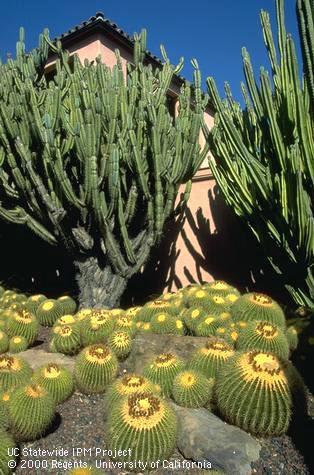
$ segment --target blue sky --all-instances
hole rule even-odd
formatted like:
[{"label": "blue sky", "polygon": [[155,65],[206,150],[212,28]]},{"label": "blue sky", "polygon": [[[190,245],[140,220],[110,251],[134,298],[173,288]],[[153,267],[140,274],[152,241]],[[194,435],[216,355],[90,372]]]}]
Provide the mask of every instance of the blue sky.
[{"label": "blue sky", "polygon": [[[127,33],[132,34],[144,27],[148,30],[148,47],[153,53],[160,55],[159,44],[163,43],[172,62],[176,62],[183,55],[186,63],[182,74],[191,79],[190,59],[194,57],[199,61],[204,81],[207,76],[214,76],[221,93],[225,79],[230,82],[235,98],[240,99],[240,82],[243,78],[241,55],[241,46],[247,46],[256,71],[262,64],[269,68],[259,21],[259,11],[263,9],[269,11],[275,27],[275,0],[181,0],[160,0],[156,2],[149,2],[141,0],[11,0],[0,3],[0,55],[5,61],[7,51],[14,55],[19,26],[24,26],[26,31],[26,44],[28,50],[36,46],[39,33],[47,26],[50,31],[51,37],[55,37],[100,11],[104,12],[105,16],[115,22]],[[286,26],[296,40],[298,39],[295,13],[295,0],[285,0]]]}]

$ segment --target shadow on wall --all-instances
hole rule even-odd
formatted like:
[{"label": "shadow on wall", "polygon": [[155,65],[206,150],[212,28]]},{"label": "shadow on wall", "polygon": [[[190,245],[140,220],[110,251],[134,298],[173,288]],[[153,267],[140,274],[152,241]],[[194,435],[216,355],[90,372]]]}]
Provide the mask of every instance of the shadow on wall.
[{"label": "shadow on wall", "polygon": [[[144,271],[131,280],[123,300],[124,305],[140,304],[162,293],[164,289],[177,288],[196,282],[202,282],[202,274],[207,273],[211,275],[213,279],[225,280],[238,288],[241,292],[256,291],[267,293],[282,303],[291,304],[291,299],[281,284],[280,279],[274,272],[258,245],[254,237],[241,221],[227,206],[216,185],[208,194],[208,210],[198,209],[194,215],[188,206],[183,216],[171,223],[165,232],[165,236],[159,250],[154,253]],[[187,251],[193,259],[193,271],[184,265],[183,269],[184,277],[180,279],[176,273],[176,265],[182,251],[177,246],[177,240],[180,233]],[[205,217],[211,214],[216,228],[211,230],[209,219]],[[196,238],[197,246],[190,241],[193,234]]]},{"label": "shadow on wall", "polygon": [[43,293],[49,297],[57,297],[65,293],[70,293],[75,296],[77,292],[75,280],[75,270],[69,257],[60,247],[53,247],[36,236],[29,230],[23,226],[8,224],[2,221],[0,223],[0,241],[2,246],[0,272],[0,280],[5,287],[17,289],[22,292],[33,293]]}]

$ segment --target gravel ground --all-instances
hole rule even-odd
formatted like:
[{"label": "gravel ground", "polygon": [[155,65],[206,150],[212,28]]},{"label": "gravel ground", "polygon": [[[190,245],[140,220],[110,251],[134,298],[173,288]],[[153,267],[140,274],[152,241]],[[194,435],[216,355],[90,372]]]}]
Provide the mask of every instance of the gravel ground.
[{"label": "gravel ground", "polygon": [[[63,475],[66,470],[81,464],[87,466],[95,466],[97,458],[98,464],[108,462],[108,458],[99,456],[95,457],[96,448],[105,449],[104,428],[103,395],[97,395],[87,396],[76,392],[72,398],[57,408],[57,416],[54,426],[46,437],[34,442],[21,445],[21,451],[26,450],[26,455],[22,455],[19,465],[15,473],[19,475],[40,475],[44,474]],[[263,475],[306,475],[314,473],[313,445],[314,435],[314,397],[309,395],[309,419],[294,425],[287,435],[265,439],[258,439],[262,447],[259,461],[252,464],[252,474]],[[48,350],[47,338],[51,330],[41,327],[37,348]],[[40,450],[54,450],[60,452],[47,456],[36,456],[31,451]],[[205,473],[205,470],[180,470],[176,471],[179,475]],[[174,472],[166,469],[162,469],[151,473],[167,475]],[[171,460],[184,460],[181,454],[175,453]],[[122,472],[111,470],[103,470],[107,474],[117,474]],[[86,448],[85,454],[79,455],[76,450]],[[33,461],[37,460],[37,468],[32,467]],[[68,455],[62,452],[68,450]]]}]

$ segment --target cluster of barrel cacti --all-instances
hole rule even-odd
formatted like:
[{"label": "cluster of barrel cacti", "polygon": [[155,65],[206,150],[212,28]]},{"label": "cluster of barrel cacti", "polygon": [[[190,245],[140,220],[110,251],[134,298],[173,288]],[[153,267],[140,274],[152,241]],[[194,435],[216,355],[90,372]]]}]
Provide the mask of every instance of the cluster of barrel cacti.
[{"label": "cluster of barrel cacti", "polygon": [[69,313],[74,313],[76,309],[76,302],[69,296],[64,295],[56,299],[49,299],[45,296],[41,294],[28,296],[22,293],[0,287],[0,354],[5,352],[18,353],[25,350],[33,345],[38,337],[40,326],[52,326],[58,318]]},{"label": "cluster of barrel cacti", "polygon": [[[70,398],[75,389],[85,394],[104,393],[105,430],[106,444],[122,450],[132,444],[132,457],[127,461],[145,460],[148,464],[171,455],[176,443],[176,416],[168,400],[172,399],[178,405],[193,408],[204,407],[208,410],[214,410],[226,420],[256,435],[280,435],[288,429],[293,412],[306,407],[306,398],[302,379],[287,358],[297,345],[297,331],[292,327],[287,328],[285,316],[279,304],[269,296],[254,292],[241,295],[236,288],[222,280],[208,283],[190,285],[174,293],[166,293],[140,307],[108,309],[76,308],[75,302],[69,297],[52,300],[40,295],[28,297],[4,291],[2,297],[3,312],[7,312],[0,322],[6,322],[0,333],[5,344],[6,330],[12,317],[9,312],[20,312],[24,319],[34,315],[38,333],[39,321],[51,327],[50,349],[75,356],[73,373],[52,361],[33,371],[25,359],[7,352],[7,346],[0,357],[0,435],[7,444],[40,438],[53,421],[56,406]],[[195,349],[184,359],[171,348],[147,361],[139,373],[128,373],[116,379],[119,372],[119,361],[126,358],[131,350],[133,340],[138,332],[168,333],[180,338],[186,334],[206,337],[202,339],[195,338]],[[37,338],[28,326],[23,335],[33,341]],[[15,325],[24,329],[22,318]],[[59,305],[65,306],[61,312]]]},{"label": "cluster of barrel cacti", "polygon": [[210,157],[210,167],[226,201],[257,240],[260,252],[267,257],[277,275],[280,285],[285,286],[297,304],[314,308],[314,277],[313,270],[314,248],[314,75],[314,13],[313,0],[297,0],[300,39],[304,68],[303,78],[298,65],[296,49],[292,36],[286,32],[284,17],[284,0],[276,0],[278,28],[278,48],[274,41],[269,14],[261,11],[262,30],[271,66],[271,75],[264,68],[260,68],[260,87],[255,76],[248,51],[244,47],[242,51],[244,72],[247,86],[241,84],[245,106],[243,110],[233,97],[227,82],[225,87],[226,99],[221,100],[213,78],[207,80],[209,93],[216,112],[214,128],[210,131],[204,126],[214,159]]}]

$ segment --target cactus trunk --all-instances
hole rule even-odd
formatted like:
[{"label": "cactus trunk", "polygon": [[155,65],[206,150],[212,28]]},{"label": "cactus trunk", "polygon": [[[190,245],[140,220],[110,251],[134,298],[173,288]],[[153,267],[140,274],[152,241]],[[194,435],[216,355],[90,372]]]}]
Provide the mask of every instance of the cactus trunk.
[{"label": "cactus trunk", "polygon": [[101,267],[96,257],[89,257],[84,260],[74,262],[77,268],[76,280],[79,290],[79,301],[81,307],[95,307],[97,308],[106,307],[110,308],[119,307],[121,296],[122,296],[127,284],[127,279],[113,273],[113,272],[110,266]]}]

